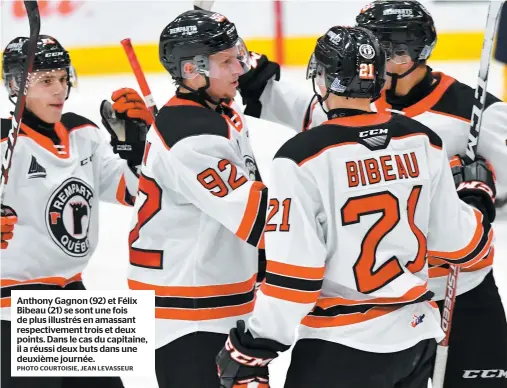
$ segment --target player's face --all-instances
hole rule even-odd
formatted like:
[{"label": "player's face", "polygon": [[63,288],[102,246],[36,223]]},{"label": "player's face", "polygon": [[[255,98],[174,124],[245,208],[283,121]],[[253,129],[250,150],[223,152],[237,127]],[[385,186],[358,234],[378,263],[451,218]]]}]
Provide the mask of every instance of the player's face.
[{"label": "player's face", "polygon": [[238,83],[239,76],[243,74],[245,70],[243,65],[238,57],[238,49],[234,47],[215,54],[210,56],[210,86],[207,91],[210,96],[215,99],[224,98],[234,98],[237,92]]},{"label": "player's face", "polygon": [[39,71],[31,74],[29,80],[29,86],[26,101],[26,108],[43,121],[49,123],[55,123],[59,121],[61,117],[65,100],[68,92],[68,75],[65,69],[50,71]]}]

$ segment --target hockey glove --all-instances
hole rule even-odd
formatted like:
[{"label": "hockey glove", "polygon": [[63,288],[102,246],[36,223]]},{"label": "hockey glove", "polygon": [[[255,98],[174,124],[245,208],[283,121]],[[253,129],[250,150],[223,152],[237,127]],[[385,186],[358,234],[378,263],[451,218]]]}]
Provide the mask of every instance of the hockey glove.
[{"label": "hockey glove", "polygon": [[0,248],[5,250],[8,246],[8,241],[13,238],[13,234],[14,226],[18,221],[16,212],[10,207],[2,205],[1,210],[1,243]]},{"label": "hockey glove", "polygon": [[144,152],[146,134],[149,128],[153,123],[153,116],[146,106],[143,100],[135,90],[128,88],[123,88],[113,92],[111,97],[114,103],[104,100],[101,105],[100,110],[103,125],[111,135],[111,143],[114,152],[118,154],[123,159],[127,160],[131,167],[137,166],[141,164]]},{"label": "hockey glove", "polygon": [[484,158],[480,157],[470,164],[466,165],[464,161],[459,155],[452,157],[450,162],[455,184],[459,197],[465,202],[475,207],[483,213],[488,219],[490,223],[494,221],[496,214],[496,210],[494,204],[496,196],[496,188],[495,184],[496,178],[493,168]]},{"label": "hockey glove", "polygon": [[283,345],[273,340],[261,338],[253,338],[250,332],[246,331],[245,322],[241,320],[237,322],[236,328],[231,329],[229,336],[224,347],[219,353],[216,358],[218,373],[220,380],[220,388],[234,388],[245,387],[249,383],[258,383],[258,388],[269,388],[269,374],[268,365],[272,360],[278,356],[277,352],[287,350],[290,346]]},{"label": "hockey glove", "polygon": [[243,99],[243,103],[246,107],[244,113],[254,117],[260,118],[262,107],[260,100],[260,98],[267,84],[273,77],[277,82],[280,78],[280,65],[275,62],[269,61],[266,56],[252,52],[250,52],[251,69],[246,73],[239,77],[239,92]]}]

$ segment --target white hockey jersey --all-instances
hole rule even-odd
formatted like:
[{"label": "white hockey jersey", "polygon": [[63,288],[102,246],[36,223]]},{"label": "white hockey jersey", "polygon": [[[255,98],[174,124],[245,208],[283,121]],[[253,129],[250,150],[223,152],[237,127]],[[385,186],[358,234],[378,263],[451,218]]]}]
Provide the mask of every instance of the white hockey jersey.
[{"label": "white hockey jersey", "polygon": [[[6,189],[4,203],[16,211],[18,218],[13,237],[6,249],[0,251],[1,294],[2,320],[10,320],[11,290],[44,289],[82,288],[81,275],[98,243],[99,200],[132,206],[138,179],[125,162],[114,154],[104,132],[86,118],[73,113],[65,113],[53,129],[43,128],[41,122],[30,114],[25,114],[13,156],[12,164]],[[12,120],[1,119],[2,146],[6,145],[8,131]]]},{"label": "white hockey jersey", "polygon": [[[417,120],[433,130],[441,137],[446,147],[449,158],[457,154],[464,156],[470,130],[470,121],[475,90],[442,73],[434,72],[433,77],[438,81],[433,86],[431,92],[417,103],[406,108],[393,111]],[[315,99],[310,85],[305,88],[282,81],[270,81],[260,99],[263,107],[261,118],[291,126],[298,131],[305,130],[318,125],[327,120],[327,116]],[[507,104],[488,93],[486,108],[483,115],[478,152],[489,160],[496,171],[498,196],[503,197],[507,195],[507,155]],[[492,269],[494,248],[483,261],[472,267],[462,271],[459,278],[457,294],[462,294],[478,286]],[[444,299],[447,275],[450,267],[431,259],[430,278],[429,288],[435,293],[435,301]],[[387,103],[384,95],[373,104],[373,109],[382,112],[393,108]]]},{"label": "white hockey jersey", "polygon": [[155,126],[149,130],[139,186],[139,196],[135,206],[136,213],[129,239],[130,251],[129,288],[155,290],[156,348],[160,347],[184,335],[198,331],[228,333],[238,319],[246,319],[253,309],[255,287],[258,265],[258,247],[263,247],[263,233],[267,203],[267,190],[261,182],[256,180],[257,170],[244,118],[235,105],[222,105],[220,114],[182,96],[172,98],[158,113]]},{"label": "white hockey jersey", "polygon": [[[248,326],[254,337],[270,338],[288,345],[294,341],[294,330],[299,324],[299,338],[319,338],[369,352],[394,352],[411,347],[423,339],[444,337],[440,327],[440,315],[427,286],[428,277],[427,252],[442,260],[466,267],[479,261],[488,254],[492,239],[492,229],[480,212],[458,199],[442,140],[427,127],[400,115],[380,114],[363,114],[331,120],[316,128],[296,135],[279,150],[272,164],[268,215],[265,231],[267,266],[266,279],[258,290],[256,305]],[[460,233],[456,233],[456,225],[460,225]]]}]

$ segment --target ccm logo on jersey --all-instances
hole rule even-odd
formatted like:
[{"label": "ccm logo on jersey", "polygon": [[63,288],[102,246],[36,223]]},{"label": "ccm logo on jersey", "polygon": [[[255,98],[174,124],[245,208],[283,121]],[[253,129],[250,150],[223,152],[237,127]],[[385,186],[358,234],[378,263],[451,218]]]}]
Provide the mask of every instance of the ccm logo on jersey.
[{"label": "ccm logo on jersey", "polygon": [[92,204],[91,203],[94,196],[94,191],[89,185],[80,179],[76,178],[70,178],[64,182],[54,191],[49,200],[46,209],[46,224],[50,235],[56,244],[67,254],[73,257],[82,257],[87,255],[89,250],[89,241],[88,236]]},{"label": "ccm logo on jersey", "polygon": [[507,378],[507,370],[502,370],[493,369],[489,370],[464,370],[463,378],[469,379],[482,378]]},{"label": "ccm logo on jersey", "polygon": [[363,131],[359,132],[359,136],[362,138],[373,136],[377,135],[386,134],[388,133],[388,129],[371,129],[373,130]]}]

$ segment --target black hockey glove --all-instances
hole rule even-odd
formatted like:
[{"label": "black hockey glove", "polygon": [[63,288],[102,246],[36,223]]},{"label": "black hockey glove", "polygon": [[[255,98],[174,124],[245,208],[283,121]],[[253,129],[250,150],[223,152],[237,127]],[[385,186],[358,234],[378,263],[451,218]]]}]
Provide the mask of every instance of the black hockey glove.
[{"label": "black hockey glove", "polygon": [[257,382],[259,388],[269,388],[269,374],[268,365],[272,360],[278,356],[277,352],[287,350],[290,346],[283,345],[275,341],[269,339],[259,338],[254,339],[250,333],[246,329],[244,321],[240,320],[237,324],[236,328],[231,329],[229,336],[224,347],[219,353],[216,358],[218,373],[220,380],[220,388],[229,388],[244,387],[251,382]]},{"label": "black hockey glove", "polygon": [[143,100],[135,90],[128,88],[123,88],[113,92],[111,99],[114,103],[104,100],[101,105],[100,110],[103,125],[111,135],[111,144],[115,153],[119,154],[120,157],[128,161],[129,166],[134,167],[140,165],[143,157],[146,137],[146,133],[153,122],[153,116],[146,106]]},{"label": "black hockey glove", "polygon": [[254,117],[260,118],[262,107],[260,100],[260,98],[267,84],[273,77],[277,82],[280,78],[280,65],[275,62],[269,61],[266,56],[252,52],[250,52],[251,69],[246,73],[239,77],[239,92],[242,97],[244,106],[246,105],[244,113]]},{"label": "black hockey glove", "polygon": [[494,204],[496,196],[495,175],[493,168],[484,158],[480,157],[470,164],[466,165],[464,161],[459,155],[452,157],[450,162],[455,184],[459,197],[465,202],[475,207],[483,213],[488,219],[490,223],[494,221],[496,214],[496,210]]}]

